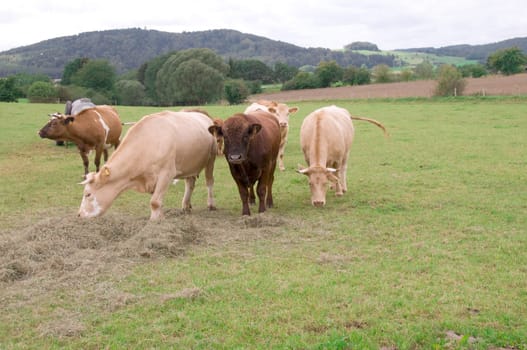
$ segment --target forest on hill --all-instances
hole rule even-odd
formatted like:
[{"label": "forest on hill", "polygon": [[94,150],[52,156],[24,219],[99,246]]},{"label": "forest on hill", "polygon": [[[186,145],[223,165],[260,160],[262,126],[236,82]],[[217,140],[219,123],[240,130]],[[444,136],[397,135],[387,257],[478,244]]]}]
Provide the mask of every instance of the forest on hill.
[{"label": "forest on hill", "polygon": [[[341,50],[332,50],[325,48],[304,48],[291,44],[233,30],[224,29],[193,32],[172,33],[135,28],[127,29],[87,32],[76,35],[54,38],[30,45],[0,52],[0,78],[18,73],[45,74],[53,78],[60,78],[66,64],[79,57],[94,59],[106,59],[121,74],[138,68],[147,61],[166,53],[194,48],[209,48],[225,59],[258,59],[271,67],[278,62],[297,67],[309,65],[315,66],[324,61],[335,61],[339,66],[346,67],[352,65],[357,67],[364,66],[371,68],[382,63],[391,67],[396,63],[395,55],[381,51],[365,54],[355,51],[348,46]],[[462,45],[434,48],[401,49],[400,51],[421,52],[464,57],[483,62],[489,54],[499,49],[516,46],[527,53],[527,38],[517,38],[486,45]]]},{"label": "forest on hill", "polygon": [[66,64],[76,58],[83,57],[94,59],[106,59],[121,73],[138,68],[144,63],[156,57],[170,52],[194,48],[209,48],[225,59],[257,59],[271,66],[278,62],[297,67],[308,65],[316,66],[319,62],[335,60],[341,66],[351,65],[372,67],[379,64],[393,65],[394,56],[390,55],[363,55],[350,50],[334,51],[323,48],[305,48],[255,35],[242,33],[234,30],[213,30],[194,32],[172,33],[135,28],[129,29],[89,32],[46,40],[35,44],[0,52],[0,77],[22,72],[34,74],[43,73],[55,78],[60,77]]}]

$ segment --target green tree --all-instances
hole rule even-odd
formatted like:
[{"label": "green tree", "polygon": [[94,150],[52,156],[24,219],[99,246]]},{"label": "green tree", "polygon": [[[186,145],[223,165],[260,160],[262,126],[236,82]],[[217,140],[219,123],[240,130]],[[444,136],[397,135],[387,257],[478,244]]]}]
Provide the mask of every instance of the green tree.
[{"label": "green tree", "polygon": [[21,95],[21,91],[16,88],[16,81],[14,75],[6,78],[0,78],[0,102],[16,102],[18,97]]},{"label": "green tree", "polygon": [[281,90],[292,90],[305,89],[316,88],[320,87],[317,76],[313,73],[300,71],[301,72],[297,73],[293,79],[288,81],[283,84]]},{"label": "green tree", "polygon": [[34,82],[41,81],[51,83],[50,77],[44,74],[31,74],[23,72],[14,75],[15,82],[15,86],[18,91],[22,94],[18,97],[26,96],[29,88]]},{"label": "green tree", "polygon": [[225,82],[224,93],[225,91],[225,97],[229,103],[232,105],[244,103],[249,95],[249,91],[246,85],[243,80],[239,79],[232,79]]},{"label": "green tree", "polygon": [[472,77],[477,78],[488,75],[488,72],[484,65],[477,63],[479,64],[469,64],[458,67],[463,77]]},{"label": "green tree", "polygon": [[135,80],[120,80],[115,83],[115,89],[117,98],[119,104],[124,105],[133,106],[142,105],[145,97],[145,89],[143,85],[139,81]]},{"label": "green tree", "polygon": [[315,71],[315,75],[317,76],[320,86],[321,87],[329,87],[333,83],[342,80],[343,74],[343,69],[334,61],[324,61],[320,62]]},{"label": "green tree", "polygon": [[28,97],[31,102],[55,102],[57,95],[57,91],[55,87],[52,83],[48,82],[37,81],[32,84],[31,85],[28,90]]},{"label": "green tree", "polygon": [[138,79],[141,84],[145,87],[145,91],[146,97],[150,102],[149,104],[159,104],[159,98],[157,94],[156,85],[157,75],[159,71],[163,65],[175,52],[171,52],[154,58],[141,66],[138,72]]},{"label": "green tree", "polygon": [[254,59],[240,60],[229,59],[229,77],[236,79],[242,79],[248,81],[254,81],[258,80],[264,83],[274,83],[274,73],[272,69],[264,63],[262,61]]},{"label": "green tree", "polygon": [[350,66],[345,68],[343,72],[343,77],[342,79],[344,83],[351,85],[360,85],[369,84],[371,81],[371,74],[369,70],[365,67],[359,68],[355,66]]},{"label": "green tree", "polygon": [[[200,101],[200,104],[213,101],[222,97],[224,78],[228,72],[229,67],[222,58],[209,49],[190,49],[175,53],[169,57],[158,71],[156,81],[156,92],[158,97],[159,103],[163,105],[190,104]],[[192,61],[192,64],[185,64],[183,68],[179,69],[182,64],[188,61]]]},{"label": "green tree", "polygon": [[107,60],[97,59],[99,60],[90,60],[77,71],[72,78],[72,82],[76,85],[92,89],[103,94],[108,95],[112,92],[116,78],[115,70]]},{"label": "green tree", "polygon": [[425,60],[417,65],[414,69],[414,72],[417,79],[425,80],[432,79],[434,76],[434,67],[429,61]]},{"label": "green tree", "polygon": [[460,71],[455,67],[451,65],[443,65],[439,67],[437,83],[435,91],[435,96],[461,96],[463,92],[466,85],[466,81],[464,80]]},{"label": "green tree", "polygon": [[292,79],[298,72],[298,68],[289,65],[285,63],[279,62],[277,62],[274,66],[274,75],[277,82],[283,83],[287,81]]},{"label": "green tree", "polygon": [[389,66],[385,64],[381,64],[374,67],[373,68],[373,75],[376,83],[387,83],[392,81],[393,79]]},{"label": "green tree", "polygon": [[61,80],[61,84],[64,85],[68,85],[72,84],[72,79],[75,74],[89,61],[89,59],[84,57],[85,58],[77,58],[67,63],[64,68]]},{"label": "green tree", "polygon": [[212,67],[196,59],[191,59],[181,63],[176,70],[174,76],[176,85],[175,94],[176,102],[183,104],[200,105],[221,99],[223,90],[224,78],[220,72]]},{"label": "green tree", "polygon": [[496,72],[500,72],[505,75],[510,75],[519,73],[525,70],[525,66],[527,63],[527,56],[517,47],[513,47],[507,49],[499,50],[490,55],[487,60],[487,66],[491,69]]}]

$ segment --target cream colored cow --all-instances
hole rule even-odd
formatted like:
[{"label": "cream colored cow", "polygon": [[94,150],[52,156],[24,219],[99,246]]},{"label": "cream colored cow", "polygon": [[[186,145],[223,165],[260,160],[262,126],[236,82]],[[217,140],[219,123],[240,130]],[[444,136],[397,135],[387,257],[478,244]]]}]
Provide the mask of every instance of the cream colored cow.
[{"label": "cream colored cow", "polygon": [[348,156],[354,137],[354,127],[351,119],[368,121],[382,128],[386,135],[386,129],[382,124],[372,119],[353,116],[345,109],[333,105],[318,109],[308,115],[304,120],[301,127],[300,136],[301,147],[308,166],[307,168],[300,166],[298,172],[308,176],[311,193],[311,202],[315,207],[325,206],[327,189],[330,182],[335,189],[337,196],[342,196],[347,190],[346,176]]},{"label": "cream colored cow", "polygon": [[139,192],[152,194],[150,201],[151,211],[150,220],[163,218],[162,204],[164,196],[174,179],[185,179],[185,191],[182,203],[183,210],[191,210],[191,197],[198,174],[204,169],[208,194],[208,209],[215,209],[213,194],[213,172],[217,149],[216,138],[207,130],[214,123],[207,115],[197,112],[179,112],[166,111],[145,116],[131,127],[118,148],[99,172],[88,174],[84,183],[84,193],[79,212],[80,217],[96,217],[106,212],[116,197],[126,190],[133,189]]},{"label": "cream colored cow", "polygon": [[285,167],[283,159],[284,158],[285,146],[287,142],[288,133],[289,127],[289,115],[298,112],[298,107],[289,107],[283,103],[278,103],[274,101],[260,100],[256,102],[251,104],[244,112],[246,114],[254,111],[261,110],[266,111],[270,113],[276,117],[279,123],[280,127],[281,139],[279,151],[277,159],[280,171],[284,171]]}]

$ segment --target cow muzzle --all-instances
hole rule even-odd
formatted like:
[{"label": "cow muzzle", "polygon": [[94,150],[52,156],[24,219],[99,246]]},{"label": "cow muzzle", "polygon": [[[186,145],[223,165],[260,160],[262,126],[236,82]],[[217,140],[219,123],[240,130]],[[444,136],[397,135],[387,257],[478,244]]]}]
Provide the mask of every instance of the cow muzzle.
[{"label": "cow muzzle", "polygon": [[323,207],[325,205],[325,201],[321,200],[313,200],[312,202],[313,206],[318,207]]},{"label": "cow muzzle", "polygon": [[243,155],[239,154],[229,154],[227,158],[228,158],[228,162],[234,164],[241,164],[245,159],[245,157]]}]

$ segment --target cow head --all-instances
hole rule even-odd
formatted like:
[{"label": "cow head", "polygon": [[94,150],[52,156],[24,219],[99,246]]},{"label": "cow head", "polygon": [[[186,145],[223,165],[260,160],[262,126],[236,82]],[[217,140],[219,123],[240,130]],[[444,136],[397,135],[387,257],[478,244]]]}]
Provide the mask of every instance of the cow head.
[{"label": "cow head", "polygon": [[41,138],[46,138],[54,140],[62,138],[66,132],[66,128],[69,123],[73,122],[74,117],[68,116],[67,117],[63,115],[58,113],[53,113],[55,114],[50,115],[51,117],[47,124],[42,127],[38,133]]},{"label": "cow head", "polygon": [[298,112],[298,107],[289,107],[283,103],[278,103],[274,101],[260,100],[255,103],[252,108],[257,108],[265,110],[274,115],[277,119],[280,125],[281,129],[287,128],[289,121],[289,116],[294,113]]},{"label": "cow head", "polygon": [[328,168],[320,166],[312,166],[308,168],[305,168],[300,165],[297,171],[301,174],[308,175],[311,194],[311,201],[313,206],[317,207],[321,207],[325,205],[326,199],[326,195],[329,184],[333,183],[337,183],[339,180],[335,174],[337,169],[332,168]]},{"label": "cow head", "polygon": [[242,163],[246,160],[251,140],[261,129],[261,124],[255,123],[250,123],[243,114],[237,114],[224,121],[223,126],[217,125],[211,125],[208,130],[214,136],[223,138],[224,146],[223,151],[228,162],[232,164],[238,164]]},{"label": "cow head", "polygon": [[117,190],[116,186],[108,186],[111,176],[111,171],[106,165],[97,173],[91,172],[86,175],[86,179],[79,184],[86,186],[84,188],[82,201],[79,209],[78,216],[82,218],[90,218],[99,216],[105,213],[119,193]]}]

